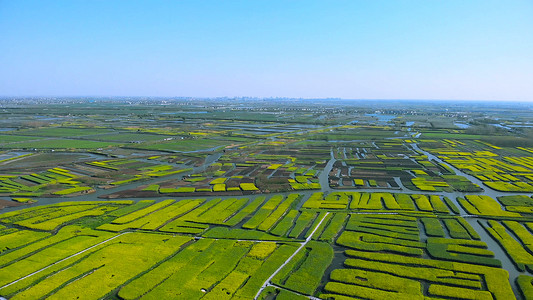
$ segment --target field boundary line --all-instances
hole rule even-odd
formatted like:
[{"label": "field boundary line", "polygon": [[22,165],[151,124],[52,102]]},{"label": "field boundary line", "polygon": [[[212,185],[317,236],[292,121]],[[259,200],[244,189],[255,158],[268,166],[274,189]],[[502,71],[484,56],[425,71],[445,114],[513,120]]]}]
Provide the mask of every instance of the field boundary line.
[{"label": "field boundary line", "polygon": [[74,257],[84,253],[94,248],[106,243],[119,237],[126,234],[130,233],[132,232],[124,232],[99,243],[92,246],[76,253],[58,261],[43,268],[39,270],[27,275],[12,282],[1,287],[0,288],[1,289],[5,288],[17,283],[18,282],[33,276],[43,271],[67,260]]},{"label": "field boundary line", "polygon": [[259,296],[265,288],[269,286],[271,281],[275,275],[280,272],[282,268],[286,266],[292,259],[295,256],[300,252],[302,248],[304,248],[307,244],[311,240],[313,236],[330,212],[327,212],[321,220],[315,227],[314,229],[306,240],[305,242],[301,243],[300,247],[275,271],[271,275],[264,283],[254,298],[254,300],[258,299]]}]

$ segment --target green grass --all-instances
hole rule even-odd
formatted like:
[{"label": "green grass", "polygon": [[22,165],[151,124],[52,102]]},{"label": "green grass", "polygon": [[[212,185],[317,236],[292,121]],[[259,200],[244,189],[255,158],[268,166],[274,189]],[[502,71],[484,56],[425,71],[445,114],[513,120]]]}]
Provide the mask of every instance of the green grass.
[{"label": "green grass", "polygon": [[454,139],[459,140],[464,139],[473,140],[482,138],[484,136],[479,135],[461,134],[440,133],[422,133],[421,138],[428,138],[449,139]]},{"label": "green grass", "polygon": [[120,286],[128,280],[179,249],[184,244],[191,238],[179,236],[174,237],[157,234],[141,233],[131,233],[122,236],[118,239],[111,242],[104,247],[88,255],[85,259],[78,261],[73,265],[66,268],[23,291],[13,298],[27,299],[45,297],[61,286],[60,290],[50,295],[48,299],[63,299],[72,297],[80,299],[99,299]]},{"label": "green grass", "polygon": [[420,283],[415,280],[393,275],[391,275],[379,272],[375,272],[357,269],[335,269],[330,276],[330,280],[337,282],[374,289],[385,290],[389,292],[392,292],[404,294],[410,294],[414,296],[422,296],[422,287]]},{"label": "green grass", "polygon": [[49,233],[41,232],[37,232],[29,230],[17,230],[8,234],[0,235],[0,253],[20,247],[34,242],[49,236]]},{"label": "green grass", "polygon": [[115,224],[125,224],[133,221],[153,212],[169,205],[175,202],[175,200],[169,199],[170,200],[165,200],[152,205],[147,207],[133,212],[116,219],[111,223]]},{"label": "green grass", "polygon": [[42,139],[39,137],[30,137],[26,136],[8,135],[0,135],[0,144],[16,142],[20,142],[25,141]]},{"label": "green grass", "polygon": [[230,144],[230,142],[220,140],[206,139],[189,139],[185,140],[178,140],[166,142],[145,144],[134,146],[134,148],[144,149],[151,150],[174,151],[185,151],[183,152],[209,149],[215,147],[225,146]]},{"label": "green grass", "polygon": [[516,280],[521,293],[524,297],[524,299],[533,299],[533,277],[526,275],[519,275]]},{"label": "green grass", "polygon": [[70,214],[65,215],[55,218],[50,218],[43,221],[34,218],[15,223],[18,225],[23,226],[34,229],[50,231],[57,229],[57,228],[66,224],[85,217],[94,217],[103,215],[110,211],[117,209],[117,207],[109,206],[99,206],[94,208]]},{"label": "green grass", "polygon": [[314,292],[319,285],[324,272],[331,262],[333,258],[333,250],[329,244],[315,241],[311,241],[307,245],[305,249],[303,249],[274,277],[273,282],[289,288],[291,290],[306,294],[314,294]]},{"label": "green grass", "polygon": [[450,237],[458,239],[471,239],[470,235],[467,230],[463,227],[461,223],[459,223],[456,219],[452,219],[445,218],[443,221],[450,234]]},{"label": "green grass", "polygon": [[275,195],[270,198],[245,224],[241,227],[248,229],[254,229],[258,227],[272,212],[281,202],[283,200],[283,196],[279,195]]},{"label": "green grass", "polygon": [[286,214],[283,218],[270,232],[272,234],[279,236],[285,236],[287,232],[293,224],[293,223],[295,219],[298,214],[298,210],[292,209]]},{"label": "green grass", "polygon": [[255,199],[249,204],[240,211],[237,213],[224,223],[226,225],[230,226],[234,226],[238,224],[240,222],[247,216],[255,212],[260,205],[265,201],[265,197],[264,196],[260,196]]},{"label": "green grass", "polygon": [[348,267],[369,270],[377,270],[394,275],[427,281],[434,283],[441,283],[479,290],[485,283],[487,290],[493,293],[495,299],[514,299],[514,295],[508,280],[509,276],[507,271],[499,268],[490,267],[464,263],[435,260],[384,253],[376,253],[351,250],[347,250],[346,255],[354,257],[346,260],[344,264]]},{"label": "green grass", "polygon": [[13,144],[4,144],[0,145],[0,148],[9,149],[70,149],[88,149],[105,148],[113,146],[118,146],[118,143],[102,142],[84,140],[64,139],[50,139],[48,140],[27,141]]},{"label": "green grass", "polygon": [[501,208],[500,204],[495,200],[488,196],[480,195],[482,196],[474,195],[468,195],[464,198],[458,198],[458,201],[468,213],[478,215],[488,216],[509,217],[521,217],[521,215],[517,213],[505,211]]},{"label": "green grass", "polygon": [[238,263],[249,250],[252,244],[225,240],[220,240],[215,242],[199,256],[195,259],[190,261],[185,267],[174,273],[152,289],[152,290],[144,296],[148,298],[167,299],[194,299],[199,298],[205,294],[200,289],[214,285],[224,278],[236,267]]},{"label": "green grass", "polygon": [[277,241],[286,241],[287,239],[285,238],[269,234],[261,231],[240,229],[231,229],[223,227],[214,227],[209,230],[203,234],[203,237],[225,239],[223,238],[231,239],[254,240]]},{"label": "green grass", "polygon": [[[203,202],[203,200],[182,200],[167,206],[166,203],[172,203],[173,199],[165,203],[161,202],[160,208],[137,219],[135,219],[129,222],[118,224],[113,223],[123,222],[125,217],[127,219],[130,214],[116,220],[111,224],[104,224],[97,228],[99,229],[113,231],[115,232],[127,229],[134,229],[155,230],[164,225],[169,221],[188,212]],[[156,204],[149,207],[143,210],[158,208],[157,204]],[[137,213],[141,214],[142,210],[132,213],[133,214]]]},{"label": "green grass", "polygon": [[[82,229],[77,226],[68,226],[63,228],[57,234],[24,247],[0,256],[0,266],[4,275],[0,277],[0,286],[7,284],[14,280],[18,279],[71,255],[88,248],[111,237],[113,234],[86,229]],[[7,294],[2,290],[0,290],[0,294]],[[7,262],[12,264],[6,266]]]},{"label": "green grass", "polygon": [[[179,252],[163,263],[121,288],[118,294],[122,299],[135,299],[147,293],[157,285],[164,281],[169,277],[188,265],[191,261],[198,258],[204,254],[204,251],[213,245],[214,240],[208,239],[203,239],[192,244]],[[209,255],[210,251],[206,253]]]},{"label": "green grass", "polygon": [[18,134],[25,135],[44,137],[75,137],[89,135],[100,134],[105,133],[109,133],[114,132],[109,129],[95,128],[76,128],[54,127],[50,127],[48,128],[44,128],[28,130],[24,130],[18,131]]},{"label": "green grass", "polygon": [[248,202],[248,198],[238,198],[240,199],[233,198],[225,199],[219,202],[214,206],[200,216],[194,221],[203,223],[214,224],[222,224],[241,209]]},{"label": "green grass", "polygon": [[321,241],[332,242],[341,230],[343,226],[347,216],[347,214],[343,213],[336,213],[332,218],[331,220],[320,236],[319,239]]},{"label": "green grass", "polygon": [[109,141],[122,143],[135,142],[139,141],[144,142],[150,141],[151,142],[158,141],[162,141],[167,138],[176,138],[173,136],[152,134],[136,133],[114,133],[112,134],[99,135],[95,135],[85,136],[84,138],[93,140],[102,141]]},{"label": "green grass", "polygon": [[509,256],[515,265],[519,270],[523,272],[527,268],[530,272],[533,271],[533,255],[530,254],[520,242],[516,240],[506,231],[505,227],[496,221],[489,220],[487,225],[484,225],[487,231],[502,247]]},{"label": "green grass", "polygon": [[412,241],[399,239],[395,237],[386,237],[373,234],[348,231],[344,231],[337,240],[336,243],[340,245],[355,249],[376,252],[384,252],[400,253],[410,255],[422,255],[425,247],[423,243]]},{"label": "green grass", "polygon": [[427,248],[428,252],[431,257],[446,260],[470,263],[478,265],[483,265],[497,267],[502,267],[501,262],[493,257],[494,255],[491,251],[487,250],[487,246],[484,242],[468,240],[456,239],[436,238],[432,237],[427,239]]},{"label": "green grass", "polygon": [[298,217],[294,226],[290,232],[288,236],[292,238],[296,238],[300,236],[307,227],[308,229],[312,221],[316,218],[317,214],[317,213],[313,212],[303,211]]},{"label": "green grass", "polygon": [[296,201],[300,198],[300,194],[290,194],[265,220],[260,224],[259,224],[257,228],[258,230],[267,231],[274,226],[290,207],[292,207],[295,202]]},{"label": "green grass", "polygon": [[444,237],[445,233],[439,220],[440,219],[434,218],[421,218],[421,221],[424,226],[425,231],[427,236],[440,237]]}]

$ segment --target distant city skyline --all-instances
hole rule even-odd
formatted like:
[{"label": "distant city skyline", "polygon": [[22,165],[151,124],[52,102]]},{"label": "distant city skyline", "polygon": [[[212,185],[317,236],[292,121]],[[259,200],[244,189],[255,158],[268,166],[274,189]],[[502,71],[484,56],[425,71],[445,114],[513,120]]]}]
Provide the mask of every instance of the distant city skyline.
[{"label": "distant city skyline", "polygon": [[27,1],[1,0],[0,9],[0,97],[76,96],[227,97],[251,97],[367,99],[533,101],[533,17],[533,1],[508,1],[482,0],[462,1],[212,1]]}]

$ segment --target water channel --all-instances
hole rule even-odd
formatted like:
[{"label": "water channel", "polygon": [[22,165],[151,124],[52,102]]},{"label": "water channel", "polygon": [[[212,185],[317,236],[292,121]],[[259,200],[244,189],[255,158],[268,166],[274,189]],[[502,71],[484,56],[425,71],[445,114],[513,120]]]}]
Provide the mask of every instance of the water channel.
[{"label": "water channel", "polygon": [[[471,225],[480,236],[481,240],[487,244],[489,250],[493,252],[496,258],[502,262],[503,268],[509,272],[510,282],[517,299],[521,299],[522,297],[518,290],[515,282],[517,277],[522,274],[533,275],[527,272],[520,272],[496,241],[489,235],[479,222],[486,224],[486,219],[468,215],[457,201],[456,197],[462,197],[475,194],[482,195],[486,195],[496,199],[501,196],[516,195],[524,195],[533,196],[533,194],[521,193],[511,193],[495,191],[483,185],[481,181],[474,177],[465,173],[428,152],[421,149],[415,144],[410,144],[414,150],[427,156],[429,160],[433,160],[446,165],[456,172],[457,175],[462,175],[485,190],[477,193],[471,192],[467,193],[459,192],[432,192],[431,194],[448,197],[456,206],[460,211],[460,215],[465,216],[465,220]],[[161,178],[155,178],[138,182],[134,182],[113,188],[108,190],[104,189],[97,189],[95,193],[66,198],[57,197],[39,198],[39,202],[23,206],[4,208],[1,212],[6,212],[36,206],[53,204],[66,201],[103,201],[98,197],[109,194],[137,188],[143,185],[156,184],[164,180],[181,180],[184,176],[205,171],[210,165],[216,162],[222,156],[222,152],[209,154],[201,166],[195,167],[190,171]],[[318,192],[330,193],[336,191],[361,192],[385,192],[415,194],[428,194],[428,192],[407,190],[401,183],[398,177],[394,179],[402,189],[397,190],[373,188],[341,189],[343,190],[332,189],[329,185],[329,174],[336,160],[332,149],[330,153],[331,156],[323,171],[319,174],[318,178],[321,185],[321,190],[311,190],[280,193],[274,193],[285,195],[296,193],[303,194],[296,208],[300,209],[303,204],[313,193]],[[242,196],[218,196],[199,197],[209,200],[214,199],[228,199]],[[161,201],[170,197],[160,196],[162,197],[145,197],[136,199]],[[268,196],[268,194],[255,194],[243,196],[252,199],[261,196]],[[342,263],[336,254],[335,265],[338,266]],[[334,245],[335,253],[341,253],[339,247]],[[151,163],[159,163],[156,161],[150,160]],[[327,270],[331,272],[332,266]],[[343,254],[339,257],[344,258]]]}]

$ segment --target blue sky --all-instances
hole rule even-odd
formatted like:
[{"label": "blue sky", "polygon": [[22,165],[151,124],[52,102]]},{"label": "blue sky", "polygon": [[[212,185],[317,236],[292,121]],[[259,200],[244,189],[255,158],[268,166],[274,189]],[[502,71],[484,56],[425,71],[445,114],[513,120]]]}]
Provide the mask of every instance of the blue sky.
[{"label": "blue sky", "polygon": [[533,101],[533,1],[452,0],[440,1],[355,1],[261,1],[151,1],[121,0],[52,1],[0,0],[0,96],[194,96],[201,97],[234,96],[372,99],[445,99]]}]

